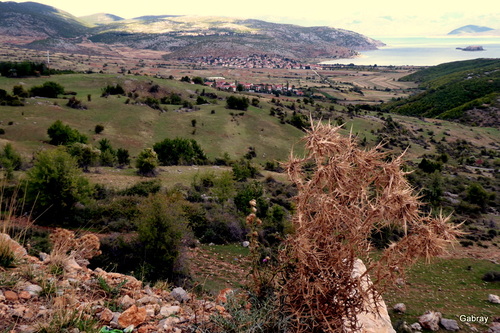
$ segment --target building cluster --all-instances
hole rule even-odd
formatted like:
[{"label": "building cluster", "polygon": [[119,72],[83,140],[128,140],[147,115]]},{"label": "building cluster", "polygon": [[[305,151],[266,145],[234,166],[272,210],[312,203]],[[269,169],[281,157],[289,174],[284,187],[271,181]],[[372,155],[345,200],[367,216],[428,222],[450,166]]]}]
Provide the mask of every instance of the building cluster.
[{"label": "building cluster", "polygon": [[280,69],[321,69],[321,66],[314,64],[307,64],[301,63],[296,60],[273,55],[259,55],[256,54],[248,56],[240,57],[236,56],[232,57],[225,57],[207,56],[192,58],[183,58],[178,60],[193,62],[202,67],[207,66],[213,66],[235,68],[257,68]]},{"label": "building cluster", "polygon": [[303,96],[304,92],[292,85],[292,86],[285,84],[270,84],[264,83],[258,84],[239,82],[230,82],[223,80],[218,79],[211,82],[206,82],[206,84],[211,86],[219,90],[232,91],[243,91],[259,93],[266,93],[270,94],[275,93],[290,95]]}]

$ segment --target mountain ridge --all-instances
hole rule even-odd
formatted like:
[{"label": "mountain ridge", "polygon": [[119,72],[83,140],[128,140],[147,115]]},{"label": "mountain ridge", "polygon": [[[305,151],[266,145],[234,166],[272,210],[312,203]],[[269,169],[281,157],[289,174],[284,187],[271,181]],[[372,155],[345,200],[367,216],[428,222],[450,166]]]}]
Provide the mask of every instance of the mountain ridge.
[{"label": "mountain ridge", "polygon": [[356,55],[358,51],[371,50],[385,44],[352,31],[327,27],[302,27],[297,25],[273,23],[259,20],[219,17],[210,16],[206,17],[194,16],[160,15],[141,16],[133,19],[125,19],[109,13],[101,13],[78,18],[57,8],[33,2],[20,3],[10,2],[0,2],[0,35],[4,40],[8,36],[10,41],[21,38],[17,43],[29,48],[43,50],[51,50],[59,52],[87,52],[81,42],[85,40],[112,46],[122,45],[138,49],[149,49],[165,52],[167,56],[173,58],[215,56],[247,56],[253,54],[269,54],[298,59],[316,59],[347,58]]}]

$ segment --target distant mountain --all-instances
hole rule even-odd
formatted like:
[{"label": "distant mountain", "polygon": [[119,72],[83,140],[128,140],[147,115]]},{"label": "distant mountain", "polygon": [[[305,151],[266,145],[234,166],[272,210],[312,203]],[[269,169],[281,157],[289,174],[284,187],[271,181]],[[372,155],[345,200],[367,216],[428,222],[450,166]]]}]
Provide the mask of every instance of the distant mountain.
[{"label": "distant mountain", "polygon": [[124,18],[112,14],[104,13],[98,13],[96,14],[79,17],[80,20],[87,23],[88,24],[93,26],[98,25],[108,24],[111,23],[124,20]]},{"label": "distant mountain", "polygon": [[465,34],[480,33],[488,31],[494,30],[493,28],[481,26],[473,25],[467,25],[462,27],[461,27],[452,31],[447,34],[450,35],[458,35]]},{"label": "distant mountain", "polygon": [[97,14],[78,18],[52,7],[33,2],[18,3],[10,2],[0,2],[0,40],[11,42],[16,38],[32,41],[26,47],[44,50],[86,53],[83,41],[89,40],[95,43],[123,45],[134,48],[164,51],[170,57],[181,58],[186,57],[225,56],[247,56],[253,54],[277,55],[295,59],[342,58],[351,57],[359,51],[374,49],[385,44],[355,32],[327,27],[304,27],[288,24],[279,24],[262,21],[220,17],[176,16],[172,15],[144,16],[127,20],[111,14]]},{"label": "distant mountain", "polygon": [[60,10],[53,7],[33,2],[15,3],[17,2],[0,2],[0,35],[14,37],[16,36],[32,38],[34,40],[48,38],[73,38],[81,36],[89,30],[85,23],[84,23],[74,16],[66,12]]}]

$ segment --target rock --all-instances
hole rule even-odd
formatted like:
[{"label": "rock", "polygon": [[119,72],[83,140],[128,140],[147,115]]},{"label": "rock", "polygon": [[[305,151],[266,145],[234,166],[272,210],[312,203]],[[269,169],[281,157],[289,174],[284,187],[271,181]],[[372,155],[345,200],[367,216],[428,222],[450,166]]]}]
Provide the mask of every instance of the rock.
[{"label": "rock", "polygon": [[426,311],[423,315],[418,318],[419,322],[423,328],[429,329],[433,331],[437,331],[439,328],[439,323],[442,316],[440,312],[428,311]]},{"label": "rock", "polygon": [[156,304],[148,304],[144,307],[146,308],[146,313],[148,317],[154,317],[156,313],[156,309],[158,305]]},{"label": "rock", "polygon": [[42,293],[42,289],[43,290],[41,286],[34,284],[29,284],[23,289],[26,291],[32,296],[38,296],[41,291]]},{"label": "rock", "polygon": [[146,309],[143,307],[139,308],[135,305],[133,305],[130,307],[121,314],[118,319],[118,324],[123,328],[125,328],[131,325],[135,327],[143,323],[146,319]]},{"label": "rock", "polygon": [[[380,297],[378,310],[375,307],[375,303],[372,295],[370,292],[370,298],[366,300],[363,305],[364,311],[356,316],[358,323],[362,327],[359,333],[393,333],[397,332],[393,328],[385,302]],[[354,263],[352,274],[353,277],[361,277],[366,271],[366,267],[360,259],[357,259]],[[361,282],[361,288],[368,289],[372,283],[369,276],[365,275]]]},{"label": "rock", "polygon": [[37,331],[37,328],[34,327],[29,325],[21,325],[16,327],[17,328],[16,332],[21,333],[33,333]]},{"label": "rock", "polygon": [[410,328],[414,331],[421,331],[422,329],[421,325],[417,322],[412,324],[411,323]]},{"label": "rock", "polygon": [[180,322],[180,319],[177,317],[169,317],[165,319],[164,319],[159,322],[158,327],[161,330],[168,330],[166,331],[172,330],[174,325]]},{"label": "rock", "polygon": [[79,271],[83,269],[76,261],[74,258],[68,258],[70,259],[66,260],[65,259],[64,266],[65,271],[72,273],[71,272]]},{"label": "rock", "polygon": [[18,294],[10,290],[6,290],[4,293],[4,296],[7,301],[15,301],[19,299],[19,298]]},{"label": "rock", "polygon": [[169,317],[169,316],[177,314],[180,310],[180,307],[178,306],[165,306],[160,309],[160,315],[164,317]]},{"label": "rock", "polygon": [[105,308],[99,315],[100,320],[106,323],[107,323],[111,322],[114,317],[114,315],[112,311],[107,308]]},{"label": "rock", "polygon": [[136,301],[139,305],[152,304],[158,304],[160,301],[158,297],[154,296],[145,296]]},{"label": "rock", "polygon": [[0,291],[0,301],[5,301],[5,297],[1,289]]},{"label": "rock", "polygon": [[489,302],[496,304],[500,304],[500,297],[498,295],[490,294],[489,293],[488,298]]},{"label": "rock", "polygon": [[133,305],[135,304],[135,300],[130,297],[131,296],[125,295],[119,300],[119,304],[121,305],[123,309],[127,309]]},{"label": "rock", "polygon": [[178,288],[174,288],[171,293],[171,297],[180,302],[186,302],[189,300],[189,296],[187,292],[181,287],[176,287]]},{"label": "rock", "polygon": [[456,320],[450,319],[441,318],[440,321],[440,325],[444,328],[449,331],[458,331],[460,328]]},{"label": "rock", "polygon": [[216,303],[223,304],[227,303],[227,297],[235,292],[230,288],[225,288],[220,291],[216,299]]},{"label": "rock", "polygon": [[248,248],[250,244],[249,241],[243,241],[242,244],[242,246],[246,248],[247,246]]},{"label": "rock", "polygon": [[19,292],[18,297],[19,295],[19,298],[24,300],[28,300],[32,297],[30,293],[28,291],[22,290],[24,291]]},{"label": "rock", "polygon": [[406,311],[406,305],[403,303],[398,303],[394,305],[393,310],[398,313],[405,313]]},{"label": "rock", "polygon": [[14,254],[15,257],[19,258],[23,257],[27,255],[27,252],[25,248],[21,246],[18,242],[12,239],[8,234],[0,233],[0,243],[7,244],[11,250]]},{"label": "rock", "polygon": [[500,333],[500,322],[493,322],[489,327],[487,333]]}]

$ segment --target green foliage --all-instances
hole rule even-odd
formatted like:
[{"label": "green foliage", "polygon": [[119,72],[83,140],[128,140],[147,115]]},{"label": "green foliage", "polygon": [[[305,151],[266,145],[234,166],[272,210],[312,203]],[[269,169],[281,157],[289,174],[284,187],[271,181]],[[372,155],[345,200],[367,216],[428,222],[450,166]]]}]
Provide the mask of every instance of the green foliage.
[{"label": "green foliage", "polygon": [[11,249],[8,243],[3,240],[5,238],[1,238],[3,239],[0,239],[0,267],[8,268],[14,266],[16,259],[14,252]]},{"label": "green foliage", "polygon": [[101,95],[102,97],[110,95],[123,95],[125,94],[125,90],[124,89],[121,85],[117,84],[115,85],[108,85],[102,89],[102,93]]},{"label": "green foliage", "polygon": [[116,157],[116,152],[112,147],[110,142],[107,138],[103,138],[98,142],[99,146],[99,150],[101,151],[100,157],[100,161],[101,165],[106,166],[114,166],[116,162],[117,158]]},{"label": "green foliage", "polygon": [[247,110],[248,107],[250,103],[248,98],[245,97],[241,97],[231,96],[227,98],[226,102],[227,108],[231,109],[242,110]]},{"label": "green foliage", "polygon": [[199,144],[193,139],[185,139],[181,138],[169,139],[168,138],[160,142],[154,144],[153,149],[158,155],[158,159],[161,165],[179,165],[206,164],[208,159]]},{"label": "green foliage", "polygon": [[202,78],[198,76],[194,77],[193,77],[192,81],[194,84],[203,85],[204,85],[204,81],[203,78]]},{"label": "green foliage", "polygon": [[68,125],[64,125],[61,120],[57,120],[47,129],[47,133],[50,138],[49,143],[55,145],[69,145],[76,142],[83,143],[87,143],[88,139],[85,135],[81,134],[78,130],[72,128]]},{"label": "green foliage", "polygon": [[50,98],[57,98],[59,94],[64,94],[65,90],[63,86],[58,83],[52,81],[48,81],[44,83],[42,84],[44,85],[32,87],[29,91],[30,92],[30,96],[34,96]]},{"label": "green foliage", "polygon": [[161,188],[161,182],[158,180],[152,180],[150,181],[145,181],[139,182],[124,190],[120,192],[121,195],[132,196],[141,196],[146,197],[151,194],[154,194],[159,192]]},{"label": "green foliage", "polygon": [[257,176],[258,172],[257,168],[254,166],[252,164],[249,160],[243,158],[238,161],[234,162],[232,166],[233,176],[236,181],[244,181],[248,178],[254,178]]},{"label": "green foliage", "polygon": [[28,92],[25,90],[23,85],[15,85],[12,91],[13,95],[23,98],[25,98],[29,96]]},{"label": "green foliage", "polygon": [[45,63],[38,63],[25,61],[23,62],[0,62],[0,75],[6,77],[22,77],[40,75],[45,73],[47,69]]},{"label": "green foliage", "polygon": [[94,130],[95,134],[99,134],[103,132],[104,130],[104,126],[100,124],[98,124],[96,125]]},{"label": "green foliage", "polygon": [[122,148],[118,148],[116,152],[117,161],[120,166],[126,166],[130,164],[130,160],[129,151],[126,149]]},{"label": "green foliage", "polygon": [[7,93],[8,92],[0,88],[0,105],[15,106],[24,106],[19,97],[15,95],[13,96]]},{"label": "green foliage", "polygon": [[469,203],[475,205],[479,206],[484,213],[489,204],[491,197],[492,199],[492,194],[485,190],[481,185],[482,184],[474,183],[467,188],[465,200]]},{"label": "green foliage", "polygon": [[175,93],[172,93],[168,96],[166,96],[162,98],[160,100],[162,104],[181,105],[183,101],[182,100],[181,96]]},{"label": "green foliage", "polygon": [[297,113],[293,115],[289,121],[289,122],[292,126],[296,127],[301,130],[305,130],[305,129],[309,128],[310,124],[306,117],[306,116]]},{"label": "green foliage", "polygon": [[87,108],[83,103],[74,96],[70,98],[69,97],[67,104],[65,105],[74,109],[86,110]]},{"label": "green foliage", "polygon": [[437,171],[441,171],[442,167],[442,163],[435,161],[429,160],[425,158],[424,157],[420,163],[419,162],[418,168],[425,172],[426,173],[434,173],[437,169]]},{"label": "green foliage", "polygon": [[183,271],[176,267],[181,251],[181,241],[187,225],[187,221],[182,208],[183,199],[176,193],[169,195],[153,194],[140,206],[140,214],[136,222],[137,224],[138,240],[142,243],[144,247],[142,255],[142,267],[144,275],[147,280],[173,279]]},{"label": "green foliage", "polygon": [[84,171],[88,171],[88,167],[95,165],[101,153],[98,149],[95,148],[90,145],[78,142],[69,145],[67,150],[70,155],[76,158],[79,167],[83,169]]},{"label": "green foliage", "polygon": [[13,179],[13,170],[19,170],[22,165],[22,161],[21,157],[14,149],[12,145],[9,143],[4,146],[3,150],[0,154],[0,167],[5,170],[7,179]]},{"label": "green foliage", "polygon": [[158,165],[158,156],[156,152],[151,148],[147,148],[142,151],[139,154],[136,161],[136,165],[139,174],[150,177],[155,176],[156,172],[156,168]]},{"label": "green foliage", "polygon": [[[82,174],[75,159],[61,147],[57,149],[46,150],[39,153],[36,157],[33,167],[27,172],[28,184],[28,192],[29,198],[38,213],[45,212],[39,219],[48,220],[52,218],[68,217],[73,209],[76,203],[85,203],[89,201],[93,193],[93,188]],[[62,221],[55,219],[50,222],[57,223],[61,223]]]},{"label": "green foliage", "polygon": [[234,198],[234,203],[237,209],[245,215],[250,214],[250,209],[249,204],[250,200],[256,199],[257,205],[257,216],[262,217],[266,216],[268,207],[268,203],[263,199],[263,194],[264,194],[262,185],[258,181],[253,181],[253,182],[242,184],[241,188],[237,192]]}]

